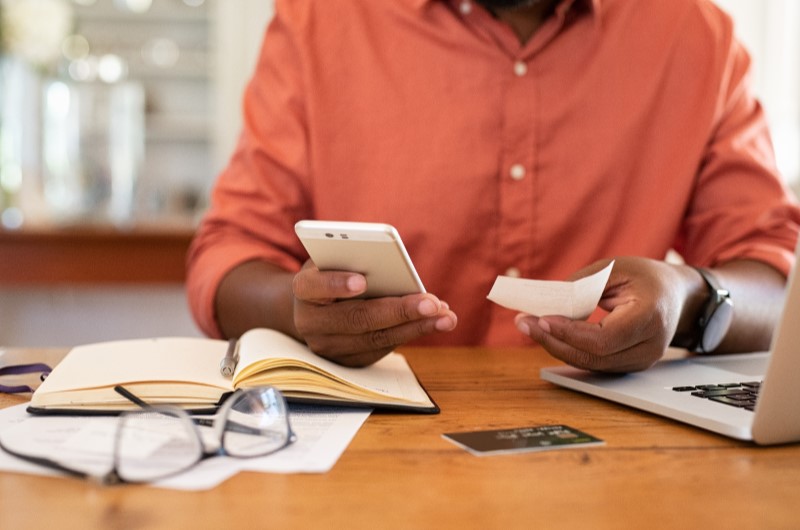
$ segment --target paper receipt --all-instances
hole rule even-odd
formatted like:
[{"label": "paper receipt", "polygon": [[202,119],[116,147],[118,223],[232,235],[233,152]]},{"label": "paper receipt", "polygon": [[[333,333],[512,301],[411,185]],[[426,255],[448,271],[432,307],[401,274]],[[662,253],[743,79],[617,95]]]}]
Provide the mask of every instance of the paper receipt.
[{"label": "paper receipt", "polygon": [[501,306],[535,316],[559,315],[574,319],[587,319],[596,307],[606,285],[614,264],[613,260],[607,267],[592,275],[573,281],[548,281],[498,276],[487,298]]}]

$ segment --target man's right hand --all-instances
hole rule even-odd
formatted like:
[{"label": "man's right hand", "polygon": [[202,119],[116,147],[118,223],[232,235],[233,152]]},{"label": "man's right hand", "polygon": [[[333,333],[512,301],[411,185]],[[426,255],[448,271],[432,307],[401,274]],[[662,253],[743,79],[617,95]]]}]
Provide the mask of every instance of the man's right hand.
[{"label": "man's right hand", "polygon": [[309,261],[293,278],[292,287],[294,298],[294,325],[297,333],[315,353],[337,363],[349,366],[364,366],[374,363],[400,345],[429,334],[450,331],[456,327],[457,317],[447,304],[430,293],[370,299],[355,298],[366,290],[366,277],[356,273],[337,271],[321,271]]}]

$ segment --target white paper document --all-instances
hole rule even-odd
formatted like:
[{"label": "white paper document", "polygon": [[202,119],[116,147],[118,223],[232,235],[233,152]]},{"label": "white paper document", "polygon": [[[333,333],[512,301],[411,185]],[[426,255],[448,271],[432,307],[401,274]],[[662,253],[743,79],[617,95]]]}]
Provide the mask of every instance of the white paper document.
[{"label": "white paper document", "polygon": [[548,281],[498,276],[487,298],[501,306],[535,316],[559,315],[574,319],[586,319],[591,315],[598,303],[609,278],[614,262],[612,261],[607,267],[592,275],[573,281]]},{"label": "white paper document", "polygon": [[[294,443],[278,452],[264,457],[243,459],[220,456],[206,459],[184,473],[150,484],[157,487],[185,490],[201,490],[213,488],[240,471],[250,471],[280,473],[324,473],[331,469],[370,414],[371,409],[298,405],[290,404],[290,420],[297,439]],[[25,410],[27,403],[0,410],[0,442],[25,454],[39,454],[94,475],[100,475],[110,468],[114,431],[118,420],[114,417],[60,416],[31,416]],[[62,475],[46,467],[29,463],[0,450],[0,470],[43,475]],[[210,429],[202,429],[204,435],[210,433]]]}]

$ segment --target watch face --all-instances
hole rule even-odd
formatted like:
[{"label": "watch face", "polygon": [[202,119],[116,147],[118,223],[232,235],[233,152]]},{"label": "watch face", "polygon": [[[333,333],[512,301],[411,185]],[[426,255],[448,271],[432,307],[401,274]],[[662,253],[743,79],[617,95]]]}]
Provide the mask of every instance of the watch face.
[{"label": "watch face", "polygon": [[703,352],[710,352],[715,350],[725,337],[732,321],[733,313],[733,303],[729,298],[725,298],[716,308],[710,317],[703,334],[701,347]]}]

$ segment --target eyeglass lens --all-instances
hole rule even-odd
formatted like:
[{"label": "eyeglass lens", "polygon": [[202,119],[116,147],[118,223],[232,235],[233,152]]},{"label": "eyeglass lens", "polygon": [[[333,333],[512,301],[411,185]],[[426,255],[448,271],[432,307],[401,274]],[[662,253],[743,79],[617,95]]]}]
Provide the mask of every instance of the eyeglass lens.
[{"label": "eyeglass lens", "polygon": [[134,482],[149,481],[179,472],[192,466],[200,459],[203,451],[201,441],[188,417],[177,412],[163,411],[156,412],[144,411],[125,415],[121,417],[116,441],[115,454],[117,474],[124,480]]},{"label": "eyeglass lens", "polygon": [[[116,472],[124,481],[137,482],[151,481],[174,474],[189,468],[198,462],[206,453],[197,429],[188,416],[179,411],[152,409],[125,414],[121,417],[115,448]],[[281,395],[273,388],[257,388],[235,393],[223,407],[215,426],[224,453],[234,457],[252,457],[266,455],[285,447],[291,440],[287,406]]]},{"label": "eyeglass lens", "polygon": [[235,396],[225,420],[222,436],[222,446],[227,454],[238,457],[252,457],[268,454],[285,446],[290,440],[291,432],[289,428],[287,407],[282,397],[273,388],[251,389]]}]

